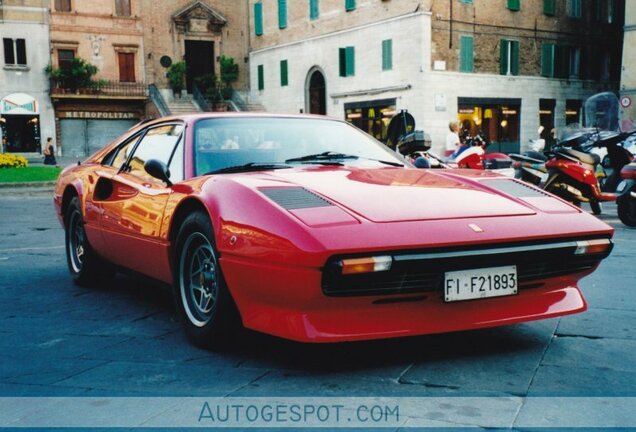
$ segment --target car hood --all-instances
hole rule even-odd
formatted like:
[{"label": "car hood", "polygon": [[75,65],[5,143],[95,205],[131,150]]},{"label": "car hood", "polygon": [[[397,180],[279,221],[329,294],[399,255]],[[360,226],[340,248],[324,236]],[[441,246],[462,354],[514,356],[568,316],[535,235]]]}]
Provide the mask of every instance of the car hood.
[{"label": "car hood", "polygon": [[[316,168],[281,170],[258,174],[258,180],[251,176],[242,177],[263,193],[267,188],[284,187],[301,187],[366,219],[375,222],[392,222],[441,219],[531,215],[536,213],[536,209],[520,200],[487,185],[489,180],[517,183],[513,180],[484,173],[456,170],[433,171],[401,168],[369,169],[359,169],[347,167],[322,167]],[[564,210],[577,212],[564,203]],[[545,195],[545,199],[553,200]],[[530,192],[537,193],[529,188]]]}]

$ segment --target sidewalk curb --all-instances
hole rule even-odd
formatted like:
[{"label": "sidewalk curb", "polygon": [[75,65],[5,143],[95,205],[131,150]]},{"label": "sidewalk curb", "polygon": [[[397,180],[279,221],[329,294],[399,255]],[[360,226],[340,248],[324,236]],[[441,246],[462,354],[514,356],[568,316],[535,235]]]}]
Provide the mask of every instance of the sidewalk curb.
[{"label": "sidewalk curb", "polygon": [[51,188],[51,189],[55,186],[56,182],[54,181],[44,181],[42,182],[27,182],[5,183],[0,183],[0,190],[7,189],[17,189],[36,188],[40,189],[41,188]]}]

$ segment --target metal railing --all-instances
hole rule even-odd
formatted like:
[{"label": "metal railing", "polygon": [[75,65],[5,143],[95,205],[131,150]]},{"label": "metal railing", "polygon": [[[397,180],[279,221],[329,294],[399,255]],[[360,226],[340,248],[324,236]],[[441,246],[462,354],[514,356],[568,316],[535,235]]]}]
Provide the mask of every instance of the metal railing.
[{"label": "metal railing", "polygon": [[248,111],[247,104],[238,91],[234,89],[232,89],[231,96],[230,100],[231,100],[237,111]]},{"label": "metal railing", "polygon": [[194,102],[198,106],[201,111],[207,112],[212,111],[209,103],[202,93],[197,85],[193,83],[192,86],[192,93]]},{"label": "metal railing", "polygon": [[171,111],[168,106],[155,84],[151,84],[148,86],[149,96],[150,98],[158,110],[161,116],[166,116],[171,115]]},{"label": "metal railing", "polygon": [[125,82],[101,80],[96,80],[89,83],[75,83],[67,80],[51,78],[50,81],[50,93],[53,95],[66,95],[70,96],[75,95],[117,96],[118,97],[146,97],[148,94],[147,86],[143,83],[139,82]]}]

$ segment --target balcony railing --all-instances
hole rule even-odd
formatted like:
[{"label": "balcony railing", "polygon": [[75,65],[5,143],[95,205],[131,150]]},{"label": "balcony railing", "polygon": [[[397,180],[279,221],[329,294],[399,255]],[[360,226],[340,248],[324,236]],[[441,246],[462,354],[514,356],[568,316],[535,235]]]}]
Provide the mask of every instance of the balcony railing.
[{"label": "balcony railing", "polygon": [[145,83],[135,82],[126,82],[99,80],[86,84],[78,85],[67,80],[50,79],[50,94],[60,96],[93,95],[99,97],[134,97],[136,98],[148,96],[148,89]]}]

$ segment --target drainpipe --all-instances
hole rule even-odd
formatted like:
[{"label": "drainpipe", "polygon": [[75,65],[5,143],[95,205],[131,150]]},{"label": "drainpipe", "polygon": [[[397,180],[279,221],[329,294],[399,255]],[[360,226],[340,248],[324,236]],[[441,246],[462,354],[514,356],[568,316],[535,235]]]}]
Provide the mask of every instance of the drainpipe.
[{"label": "drainpipe", "polygon": [[452,49],[453,45],[453,0],[449,0],[450,5],[449,10],[449,16],[450,14],[449,21],[449,49]]}]

